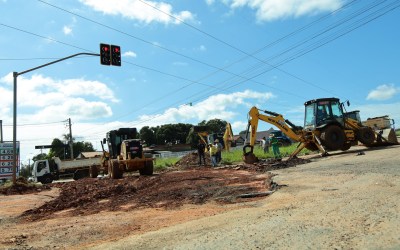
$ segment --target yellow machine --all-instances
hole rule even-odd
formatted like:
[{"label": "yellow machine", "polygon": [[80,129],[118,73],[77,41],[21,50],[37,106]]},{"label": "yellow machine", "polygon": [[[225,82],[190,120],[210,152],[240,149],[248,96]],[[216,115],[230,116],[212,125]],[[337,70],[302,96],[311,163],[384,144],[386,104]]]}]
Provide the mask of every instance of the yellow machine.
[{"label": "yellow machine", "polygon": [[342,150],[348,150],[352,145],[357,145],[359,141],[367,146],[371,146],[376,143],[377,133],[369,127],[363,125],[359,122],[343,112],[344,104],[337,98],[323,98],[312,100],[305,102],[305,113],[304,128],[295,125],[289,121],[284,119],[282,115],[271,111],[262,111],[266,114],[260,114],[258,109],[254,106],[249,112],[249,118],[246,136],[246,143],[243,149],[245,163],[254,163],[257,159],[253,152],[258,124],[259,120],[261,120],[274,125],[282,131],[287,136],[294,141],[299,142],[297,149],[288,157],[290,159],[296,156],[302,149],[306,148],[313,151],[319,150],[322,155],[326,155],[327,151]]},{"label": "yellow machine", "polygon": [[[227,123],[226,126],[224,133],[209,133],[208,130],[207,126],[193,126],[192,129],[194,133],[198,135],[201,141],[206,145],[210,144],[211,143],[212,145],[217,138],[219,141],[223,146],[224,150],[229,151],[231,147],[231,146],[235,146],[234,140],[233,138],[233,134],[230,123]],[[206,151],[208,150],[206,146]]]},{"label": "yellow machine", "polygon": [[[108,132],[103,140],[102,144],[107,144],[109,151],[105,151],[103,146],[102,168],[105,169],[105,173],[109,172],[111,179],[118,179],[123,177],[123,173],[139,170],[140,175],[152,175],[154,166],[152,155],[149,153],[144,152],[142,143],[139,139],[135,139],[137,134],[136,128],[120,128],[117,130],[113,130]],[[91,170],[91,175],[96,175]]]}]

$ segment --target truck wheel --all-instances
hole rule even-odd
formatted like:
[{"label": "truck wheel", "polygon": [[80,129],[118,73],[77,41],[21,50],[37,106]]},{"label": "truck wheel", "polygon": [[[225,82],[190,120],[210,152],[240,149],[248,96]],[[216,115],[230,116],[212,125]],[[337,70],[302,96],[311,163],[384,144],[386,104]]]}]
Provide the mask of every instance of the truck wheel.
[{"label": "truck wheel", "polygon": [[111,161],[111,168],[110,175],[112,179],[118,179],[122,178],[122,172],[119,168],[119,166],[118,161],[113,161],[115,160]]},{"label": "truck wheel", "polygon": [[145,161],[145,164],[143,168],[139,169],[140,176],[141,175],[151,175],[153,174],[154,164],[153,166],[153,161]]},{"label": "truck wheel", "polygon": [[332,150],[337,150],[342,148],[345,142],[345,135],[343,129],[336,125],[331,125],[327,127],[326,127],[321,134],[321,138],[323,141],[323,145],[327,147],[327,149]]},{"label": "truck wheel", "polygon": [[357,132],[357,137],[360,142],[366,145],[370,145],[371,144],[375,141],[375,134],[373,130],[369,127],[361,127]]},{"label": "truck wheel", "polygon": [[53,179],[52,180],[51,176],[47,175],[45,176],[44,176],[42,180],[40,182],[43,184],[48,184],[52,183]]},{"label": "truck wheel", "polygon": [[89,170],[90,172],[90,177],[92,178],[96,178],[98,175],[98,170],[97,166],[90,166]]}]

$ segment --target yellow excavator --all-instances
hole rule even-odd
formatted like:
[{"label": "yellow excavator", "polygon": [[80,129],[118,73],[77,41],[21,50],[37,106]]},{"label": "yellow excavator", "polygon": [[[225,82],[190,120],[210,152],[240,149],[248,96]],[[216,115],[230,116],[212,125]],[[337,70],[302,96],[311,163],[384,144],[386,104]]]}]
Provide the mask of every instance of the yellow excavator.
[{"label": "yellow excavator", "polygon": [[[312,151],[319,150],[322,155],[326,155],[328,151],[343,150],[347,150],[352,146],[357,145],[358,141],[367,146],[371,146],[376,143],[377,133],[371,127],[365,126],[356,120],[351,118],[344,111],[344,104],[337,98],[321,98],[305,102],[305,112],[304,127],[300,127],[295,125],[288,120],[284,119],[282,115],[271,111],[264,110],[261,115],[258,108],[252,107],[249,112],[249,117],[246,135],[246,142],[243,148],[243,160],[247,163],[253,163],[258,160],[253,153],[259,119],[273,125],[280,129],[284,134],[294,141],[299,142],[297,149],[288,157],[290,159],[296,156],[302,149],[306,148]],[[390,142],[397,145],[397,142]],[[346,105],[351,105],[348,101]]]},{"label": "yellow excavator", "polygon": [[[224,133],[209,133],[208,130],[207,126],[193,126],[192,129],[194,133],[198,135],[201,141],[206,145],[211,144],[209,143],[213,144],[216,139],[223,145],[224,150],[229,151],[231,147],[231,146],[235,146],[231,124],[227,121],[226,127]],[[208,149],[206,146],[206,151],[208,151]]]}]

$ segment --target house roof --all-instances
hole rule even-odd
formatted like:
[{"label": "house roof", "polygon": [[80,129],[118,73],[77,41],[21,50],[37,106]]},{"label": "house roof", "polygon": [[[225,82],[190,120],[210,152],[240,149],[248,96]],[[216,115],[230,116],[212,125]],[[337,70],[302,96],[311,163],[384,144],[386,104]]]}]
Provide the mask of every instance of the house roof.
[{"label": "house roof", "polygon": [[96,151],[94,152],[81,152],[78,156],[77,158],[91,158],[100,157],[104,154],[103,153],[102,151]]}]

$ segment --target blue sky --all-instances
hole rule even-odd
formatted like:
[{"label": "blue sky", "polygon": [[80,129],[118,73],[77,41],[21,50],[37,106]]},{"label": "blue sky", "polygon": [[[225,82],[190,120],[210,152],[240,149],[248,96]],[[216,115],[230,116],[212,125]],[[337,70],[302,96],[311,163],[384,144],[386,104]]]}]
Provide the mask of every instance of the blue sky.
[{"label": "blue sky", "polygon": [[[0,0],[0,118],[3,122],[4,140],[12,140],[13,71],[20,72],[78,52],[99,53],[99,43],[120,44],[122,52],[122,67],[101,66],[99,57],[85,56],[71,59],[22,75],[18,77],[18,117],[17,138],[21,143],[21,158],[23,162],[41,152],[33,146],[50,144],[53,138],[60,138],[69,131],[64,122],[71,117],[73,136],[80,141],[90,141],[100,150],[100,141],[108,130],[124,127],[154,126],[171,123],[193,123],[217,118],[232,122],[234,134],[246,129],[247,113],[252,106],[280,113],[299,126],[303,124],[304,102],[311,99],[334,96],[351,102],[350,110],[360,110],[362,119],[386,114],[400,122],[400,77],[399,73],[400,43],[400,1],[290,0],[205,0],[187,1],[181,0],[159,1],[131,0],[108,1],[104,0]],[[262,122],[259,130],[268,129],[270,125]]]}]

